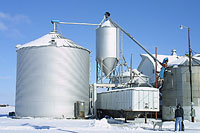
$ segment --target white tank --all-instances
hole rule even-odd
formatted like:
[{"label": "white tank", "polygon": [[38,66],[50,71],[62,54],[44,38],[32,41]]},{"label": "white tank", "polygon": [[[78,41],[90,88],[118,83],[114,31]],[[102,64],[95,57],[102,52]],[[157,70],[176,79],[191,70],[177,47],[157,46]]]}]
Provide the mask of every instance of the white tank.
[{"label": "white tank", "polygon": [[61,35],[54,32],[52,32],[36,40],[31,42],[24,45],[17,45],[17,70],[16,93],[16,106],[15,110],[17,116],[26,117],[43,117],[74,118],[74,103],[80,101],[85,103],[85,115],[87,115],[89,106],[89,57],[90,51],[78,45],[72,41],[65,38]]},{"label": "white tank", "polygon": [[96,29],[96,59],[100,65],[101,66],[102,66],[101,70],[106,74],[104,75],[109,75],[111,71],[115,68],[118,62],[120,51],[119,52],[120,46],[120,39],[119,28],[114,27],[109,20],[107,20],[100,26]]}]

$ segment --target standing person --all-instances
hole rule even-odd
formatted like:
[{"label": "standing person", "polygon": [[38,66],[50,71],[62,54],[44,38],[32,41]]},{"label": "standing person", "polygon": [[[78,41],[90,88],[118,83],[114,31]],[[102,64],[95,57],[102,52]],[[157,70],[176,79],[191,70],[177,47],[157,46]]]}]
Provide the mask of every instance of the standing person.
[{"label": "standing person", "polygon": [[184,113],[183,109],[179,103],[177,106],[177,109],[175,111],[175,119],[176,117],[175,126],[175,131],[177,131],[177,127],[179,124],[179,131],[182,131],[182,122],[184,118]]},{"label": "standing person", "polygon": [[164,59],[161,65],[162,65],[161,72],[160,70],[159,76],[162,81],[164,78],[165,73],[168,63],[168,58],[164,58]]},{"label": "standing person", "polygon": [[164,82],[164,78],[167,66],[168,62],[168,58],[164,58],[163,62],[161,63],[162,67],[160,72],[159,75],[159,83],[161,87],[163,86]]},{"label": "standing person", "polygon": [[184,119],[184,111],[182,107],[181,106],[180,104],[180,108],[182,112],[182,120],[181,125],[182,123],[182,127],[181,131],[184,131],[184,121],[183,123]]}]

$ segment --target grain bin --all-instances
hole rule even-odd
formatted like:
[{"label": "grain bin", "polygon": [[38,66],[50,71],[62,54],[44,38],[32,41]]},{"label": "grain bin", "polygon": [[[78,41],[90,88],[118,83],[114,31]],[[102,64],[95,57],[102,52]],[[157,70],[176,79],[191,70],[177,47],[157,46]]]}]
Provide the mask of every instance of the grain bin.
[{"label": "grain bin", "polygon": [[[164,84],[162,90],[162,119],[165,120],[173,120],[175,112],[176,106],[179,102],[181,104],[184,110],[184,119],[187,120],[191,120],[191,96],[190,81],[190,77],[188,65],[179,65],[176,67],[172,67],[168,68],[166,74]],[[195,120],[200,121],[200,66],[198,65],[193,65],[192,68],[192,93],[192,97],[194,104],[193,108],[195,109]]]},{"label": "grain bin", "polygon": [[113,27],[112,23],[108,20],[106,21],[96,29],[96,59],[98,63],[102,66],[101,70],[103,71],[106,76],[109,75],[116,66],[117,65],[120,54],[120,30],[114,26]]},{"label": "grain bin", "polygon": [[17,45],[17,70],[16,93],[16,115],[23,117],[55,117],[74,118],[74,103],[77,101],[81,101],[85,103],[85,116],[88,112],[89,98],[89,57],[90,51],[78,45],[72,41],[63,37],[62,35],[55,32],[50,32],[50,33],[38,39],[23,45]]}]

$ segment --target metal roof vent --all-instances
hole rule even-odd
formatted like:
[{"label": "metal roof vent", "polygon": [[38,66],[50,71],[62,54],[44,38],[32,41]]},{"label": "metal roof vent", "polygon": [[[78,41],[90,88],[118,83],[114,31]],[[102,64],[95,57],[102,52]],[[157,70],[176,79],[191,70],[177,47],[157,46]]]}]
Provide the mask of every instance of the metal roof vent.
[{"label": "metal roof vent", "polygon": [[171,55],[173,56],[177,56],[176,50],[174,49],[170,52],[172,52]]}]

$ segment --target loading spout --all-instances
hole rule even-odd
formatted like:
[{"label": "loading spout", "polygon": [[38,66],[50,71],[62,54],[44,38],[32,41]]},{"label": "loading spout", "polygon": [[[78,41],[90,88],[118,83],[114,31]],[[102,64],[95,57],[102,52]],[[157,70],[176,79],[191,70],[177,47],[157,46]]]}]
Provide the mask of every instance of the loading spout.
[{"label": "loading spout", "polygon": [[155,60],[153,61],[156,61],[162,65],[162,63],[156,58],[146,49],[135,39],[127,32],[116,23],[109,17],[110,15],[109,11],[108,13],[107,11],[105,14],[106,19],[107,19],[116,27],[117,27],[122,31],[129,37],[138,45],[148,54]]}]

